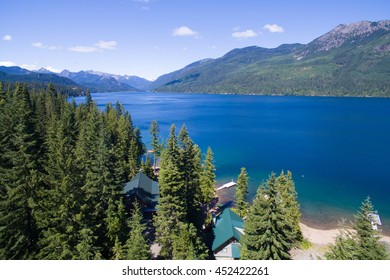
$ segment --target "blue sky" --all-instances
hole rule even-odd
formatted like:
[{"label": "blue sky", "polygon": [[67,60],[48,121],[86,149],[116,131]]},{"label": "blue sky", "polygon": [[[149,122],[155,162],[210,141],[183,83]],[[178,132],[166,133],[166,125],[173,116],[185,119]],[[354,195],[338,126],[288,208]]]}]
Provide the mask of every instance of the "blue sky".
[{"label": "blue sky", "polygon": [[84,0],[0,0],[1,13],[0,20],[0,65],[15,65],[30,69],[37,69],[44,67],[54,71],[66,69],[71,71],[92,70],[118,74],[136,75],[153,80],[161,75],[178,69],[195,61],[206,58],[218,58],[233,49],[254,45],[271,48],[284,43],[307,43],[327,32],[339,24],[365,20],[376,21],[390,18],[390,1],[386,0],[355,1],[331,0],[317,1],[249,0]]}]

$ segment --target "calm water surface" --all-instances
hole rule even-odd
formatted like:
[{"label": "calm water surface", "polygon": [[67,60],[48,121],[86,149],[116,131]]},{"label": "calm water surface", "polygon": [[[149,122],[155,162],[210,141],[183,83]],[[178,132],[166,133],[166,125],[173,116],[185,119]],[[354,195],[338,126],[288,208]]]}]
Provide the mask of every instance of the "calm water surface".
[{"label": "calm water surface", "polygon": [[[192,138],[201,148],[203,152],[210,146],[214,152],[218,183],[222,184],[237,178],[241,167],[246,167],[250,177],[250,197],[254,196],[257,188],[268,176],[272,171],[279,173],[282,169],[292,171],[298,193],[304,220],[311,225],[324,228],[337,223],[342,217],[351,218],[365,197],[370,196],[382,219],[386,232],[390,229],[390,99],[372,98],[292,97],[192,94],[162,93],[98,93],[91,96],[103,111],[106,103],[120,101],[131,114],[135,125],[142,130],[144,142],[149,145],[148,129],[151,120],[158,120],[163,138],[168,135],[170,125],[174,123],[178,130],[185,123]],[[75,101],[82,102],[84,98],[79,97]]]}]

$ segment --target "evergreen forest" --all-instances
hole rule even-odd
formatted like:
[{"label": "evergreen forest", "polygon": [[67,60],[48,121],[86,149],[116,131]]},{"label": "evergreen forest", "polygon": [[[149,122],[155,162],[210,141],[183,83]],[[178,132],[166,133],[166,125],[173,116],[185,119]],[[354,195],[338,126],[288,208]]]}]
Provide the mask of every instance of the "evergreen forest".
[{"label": "evergreen forest", "polygon": [[[149,259],[202,260],[214,258],[211,246],[213,239],[213,221],[210,209],[216,208],[216,178],[213,152],[209,147],[204,155],[191,138],[185,125],[177,131],[175,125],[171,126],[168,139],[160,141],[158,122],[151,121],[150,132],[154,158],[150,157],[142,138],[140,129],[134,127],[131,116],[120,103],[106,105],[105,110],[99,110],[87,91],[85,102],[76,106],[74,101],[70,102],[50,84],[46,90],[30,92],[26,85],[18,83],[6,89],[0,82],[0,259],[7,260],[66,260],[70,259],[83,260],[145,260]],[[252,203],[247,199],[249,175],[243,167],[238,177],[233,211],[244,219],[244,233],[241,239],[241,259],[263,259],[268,260],[291,259],[290,251],[305,242],[299,224],[301,216],[297,193],[291,172],[282,172],[277,177],[273,172],[267,181],[260,186]],[[374,209],[368,197],[356,216],[352,231],[342,230],[326,256],[330,259],[387,259],[389,254],[380,243],[377,232],[372,230],[369,215]],[[152,179],[158,181],[160,194],[155,214],[150,217],[145,217],[140,204],[136,201],[129,206],[123,198],[123,188],[140,170]],[[159,249],[157,253],[151,250],[152,245],[158,244]],[[157,158],[161,167],[157,174],[155,169]]]}]

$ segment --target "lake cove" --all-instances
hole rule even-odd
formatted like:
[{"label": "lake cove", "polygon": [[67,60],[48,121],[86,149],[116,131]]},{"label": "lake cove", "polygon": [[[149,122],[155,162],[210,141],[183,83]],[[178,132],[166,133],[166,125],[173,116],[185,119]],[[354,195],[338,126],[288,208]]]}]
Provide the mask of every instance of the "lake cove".
[{"label": "lake cove", "polygon": [[[370,196],[375,208],[380,213],[385,232],[390,232],[390,99],[369,98],[302,97],[166,93],[119,93],[92,93],[93,99],[103,111],[107,102],[115,104],[118,100],[130,112],[135,126],[140,127],[145,145],[151,145],[148,129],[152,120],[158,120],[162,137],[167,138],[172,122],[179,129],[184,123],[187,127],[191,137],[205,153],[209,145],[214,153],[218,186],[237,178],[241,167],[246,167],[250,178],[250,200],[261,182],[266,180],[272,171],[279,173],[283,169],[292,171],[301,206],[303,222],[318,228],[335,227],[342,217],[351,219],[365,197]],[[85,97],[76,97],[76,103],[83,102]]]}]

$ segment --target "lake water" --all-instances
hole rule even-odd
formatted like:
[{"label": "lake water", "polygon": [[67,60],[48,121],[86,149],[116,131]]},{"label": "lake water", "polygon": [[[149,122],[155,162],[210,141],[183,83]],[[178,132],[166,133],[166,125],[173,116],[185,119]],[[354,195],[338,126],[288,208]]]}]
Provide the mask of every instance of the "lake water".
[{"label": "lake water", "polygon": [[[296,184],[304,222],[321,229],[335,225],[343,217],[350,219],[365,198],[370,196],[384,223],[383,230],[390,232],[390,99],[372,98],[295,97],[235,95],[157,93],[98,93],[92,95],[93,99],[103,111],[107,102],[114,103],[119,100],[131,114],[135,125],[141,128],[144,142],[149,145],[148,128],[152,120],[158,120],[163,138],[168,135],[170,125],[174,122],[178,131],[183,124],[187,126],[191,137],[201,148],[204,154],[209,145],[214,152],[217,178],[220,185],[237,178],[241,167],[246,167],[250,178],[250,197],[254,196],[257,188],[269,175],[272,171],[279,173],[282,169],[291,171]],[[76,102],[82,102],[85,98],[77,97]]]}]

